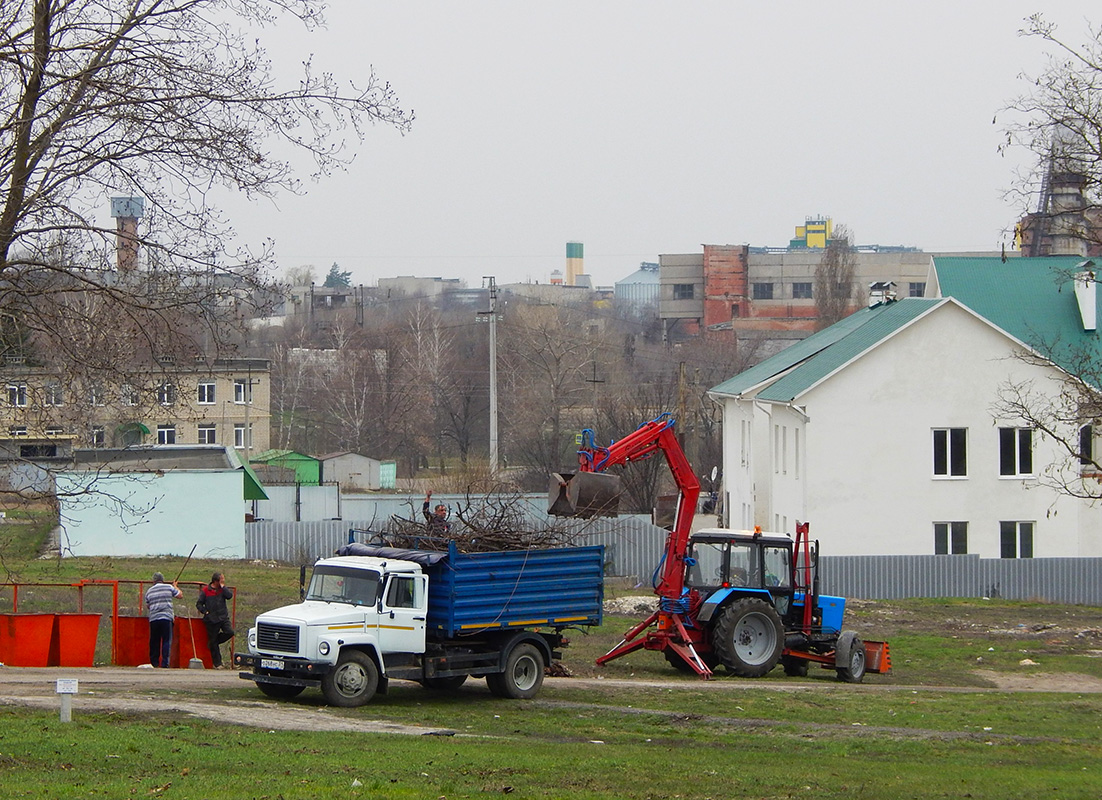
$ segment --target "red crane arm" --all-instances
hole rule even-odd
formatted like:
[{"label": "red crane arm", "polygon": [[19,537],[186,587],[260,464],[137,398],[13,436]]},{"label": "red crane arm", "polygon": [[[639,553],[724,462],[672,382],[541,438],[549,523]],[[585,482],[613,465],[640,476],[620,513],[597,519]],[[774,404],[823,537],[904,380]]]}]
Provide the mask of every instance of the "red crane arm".
[{"label": "red crane arm", "polygon": [[595,446],[591,441],[579,450],[579,470],[585,472],[601,472],[612,466],[625,465],[630,462],[649,457],[659,450],[663,453],[679,494],[675,523],[668,537],[658,581],[654,590],[660,597],[678,599],[684,592],[685,560],[693,520],[701,486],[673,431],[674,421],[668,414],[664,414],[642,425],[635,431],[605,448]]}]

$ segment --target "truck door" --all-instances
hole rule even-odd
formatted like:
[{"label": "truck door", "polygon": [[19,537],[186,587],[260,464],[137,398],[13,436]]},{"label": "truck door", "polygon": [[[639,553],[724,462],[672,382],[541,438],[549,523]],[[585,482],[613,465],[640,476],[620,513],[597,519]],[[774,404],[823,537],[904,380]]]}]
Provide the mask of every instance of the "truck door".
[{"label": "truck door", "polygon": [[427,598],[427,575],[392,574],[388,576],[378,623],[378,640],[383,653],[423,653],[425,649]]}]

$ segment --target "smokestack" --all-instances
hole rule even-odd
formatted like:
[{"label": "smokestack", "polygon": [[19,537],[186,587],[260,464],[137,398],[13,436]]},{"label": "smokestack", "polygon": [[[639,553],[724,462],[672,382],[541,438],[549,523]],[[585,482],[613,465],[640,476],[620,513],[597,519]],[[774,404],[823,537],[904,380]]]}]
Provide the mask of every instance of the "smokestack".
[{"label": "smokestack", "polygon": [[576,286],[578,276],[584,273],[583,258],[583,243],[579,242],[568,242],[566,248],[566,277],[565,284],[569,286]]},{"label": "smokestack", "polygon": [[111,216],[116,218],[117,231],[116,238],[116,252],[117,268],[119,272],[129,272],[134,270],[137,265],[137,254],[138,250],[137,227],[138,219],[143,215],[144,207],[144,199],[140,197],[112,197],[111,202]]}]

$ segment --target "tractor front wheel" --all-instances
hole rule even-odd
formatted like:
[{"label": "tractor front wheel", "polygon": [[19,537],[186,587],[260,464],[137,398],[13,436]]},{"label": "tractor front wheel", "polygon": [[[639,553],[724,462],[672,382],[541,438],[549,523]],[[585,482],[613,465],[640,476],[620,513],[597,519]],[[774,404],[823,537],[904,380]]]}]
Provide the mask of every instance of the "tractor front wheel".
[{"label": "tractor front wheel", "polygon": [[761,677],[774,668],[781,656],[784,638],[781,619],[772,605],[755,598],[744,598],[736,601],[724,609],[712,632],[712,646],[722,664],[732,673],[744,677]]}]

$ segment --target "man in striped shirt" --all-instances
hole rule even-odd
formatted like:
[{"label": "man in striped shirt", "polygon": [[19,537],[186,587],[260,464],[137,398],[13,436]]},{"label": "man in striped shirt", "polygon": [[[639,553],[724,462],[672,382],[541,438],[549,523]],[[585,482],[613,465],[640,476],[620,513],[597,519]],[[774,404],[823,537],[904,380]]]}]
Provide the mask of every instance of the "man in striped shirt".
[{"label": "man in striped shirt", "polygon": [[150,634],[150,663],[155,667],[169,668],[172,635],[174,620],[173,598],[183,597],[175,582],[171,584],[166,583],[160,571],[153,574],[153,585],[145,592],[145,599],[148,610]]}]

